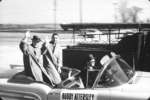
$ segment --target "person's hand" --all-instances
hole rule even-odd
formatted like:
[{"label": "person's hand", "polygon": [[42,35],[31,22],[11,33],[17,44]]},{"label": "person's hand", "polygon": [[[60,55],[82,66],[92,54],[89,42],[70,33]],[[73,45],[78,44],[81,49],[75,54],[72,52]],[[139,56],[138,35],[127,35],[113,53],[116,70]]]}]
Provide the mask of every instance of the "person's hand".
[{"label": "person's hand", "polygon": [[61,67],[58,67],[58,73],[61,73]]},{"label": "person's hand", "polygon": [[30,32],[31,31],[27,31],[25,34],[25,38],[30,38],[31,37]]},{"label": "person's hand", "polygon": [[49,38],[49,36],[46,36],[44,41],[45,43],[46,48],[47,47],[50,41]]},{"label": "person's hand", "polygon": [[45,38],[45,42],[48,43],[50,42],[49,36],[46,36]]},{"label": "person's hand", "polygon": [[30,31],[27,31],[25,34],[25,35],[22,41],[23,41],[27,43],[28,42],[28,38],[29,40],[31,36],[30,34]]}]

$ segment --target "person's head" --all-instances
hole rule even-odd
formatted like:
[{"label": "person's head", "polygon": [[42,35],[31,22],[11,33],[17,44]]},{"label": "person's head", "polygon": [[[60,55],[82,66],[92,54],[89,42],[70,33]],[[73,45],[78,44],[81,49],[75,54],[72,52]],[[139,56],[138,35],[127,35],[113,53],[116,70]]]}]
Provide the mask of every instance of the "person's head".
[{"label": "person's head", "polygon": [[95,59],[93,55],[94,54],[89,54],[88,57],[88,65],[91,66],[95,66]]},{"label": "person's head", "polygon": [[32,44],[34,47],[38,47],[41,41],[40,37],[39,37],[36,35],[34,35],[32,39]]},{"label": "person's head", "polygon": [[59,39],[59,37],[58,33],[53,33],[51,39],[52,42],[54,43],[58,43]]}]

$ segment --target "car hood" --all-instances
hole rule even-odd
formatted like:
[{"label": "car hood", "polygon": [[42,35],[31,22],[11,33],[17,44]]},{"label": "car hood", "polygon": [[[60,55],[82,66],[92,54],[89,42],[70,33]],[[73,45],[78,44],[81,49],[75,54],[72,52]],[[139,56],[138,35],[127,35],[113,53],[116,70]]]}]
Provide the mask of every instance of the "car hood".
[{"label": "car hood", "polygon": [[141,92],[139,93],[143,92],[148,93],[149,92],[150,94],[150,85],[149,87],[150,83],[150,73],[148,72],[137,71],[135,74],[135,75],[132,80],[128,83],[121,86],[122,88],[121,87],[122,91],[126,91],[129,92],[127,91],[133,92],[131,91],[137,92]]}]

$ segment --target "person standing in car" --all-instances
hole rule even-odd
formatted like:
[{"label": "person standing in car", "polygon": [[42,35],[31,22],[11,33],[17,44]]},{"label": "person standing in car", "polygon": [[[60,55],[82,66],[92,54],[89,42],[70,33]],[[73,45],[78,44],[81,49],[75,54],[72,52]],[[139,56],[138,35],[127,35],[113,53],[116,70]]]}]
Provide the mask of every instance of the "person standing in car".
[{"label": "person standing in car", "polygon": [[58,33],[53,33],[51,39],[50,43],[53,55],[55,56],[57,64],[58,64],[58,72],[61,73],[62,61],[62,49],[59,43],[59,37]]},{"label": "person standing in car", "polygon": [[[21,50],[23,54],[24,71],[24,74],[29,77],[33,78],[34,80],[43,82],[43,78],[41,69],[40,68],[42,64],[41,51],[40,45],[41,39],[36,35],[34,35],[32,39],[30,37],[30,32],[26,32],[25,35],[25,37],[21,40],[20,45],[19,44]],[[30,43],[31,40],[31,44]]]},{"label": "person standing in car", "polygon": [[51,81],[55,84],[53,85],[57,85],[61,83],[61,78],[60,76],[62,64],[62,55],[61,57],[62,53],[62,50],[58,43],[59,37],[57,33],[53,33],[51,39],[51,40],[50,42],[48,36],[45,41],[45,42],[42,47],[43,55],[43,65],[51,78]]}]

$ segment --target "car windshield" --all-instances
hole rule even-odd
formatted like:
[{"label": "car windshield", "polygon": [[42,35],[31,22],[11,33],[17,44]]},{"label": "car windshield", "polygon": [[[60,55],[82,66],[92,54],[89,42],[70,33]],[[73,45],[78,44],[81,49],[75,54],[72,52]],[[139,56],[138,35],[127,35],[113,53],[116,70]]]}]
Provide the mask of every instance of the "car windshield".
[{"label": "car windshield", "polygon": [[105,87],[109,87],[118,86],[122,84],[126,83],[133,77],[134,73],[133,69],[122,59],[119,57],[115,57],[111,59],[107,65],[103,67],[102,71],[98,74],[97,79],[96,79],[94,84],[93,86],[94,88]]}]

